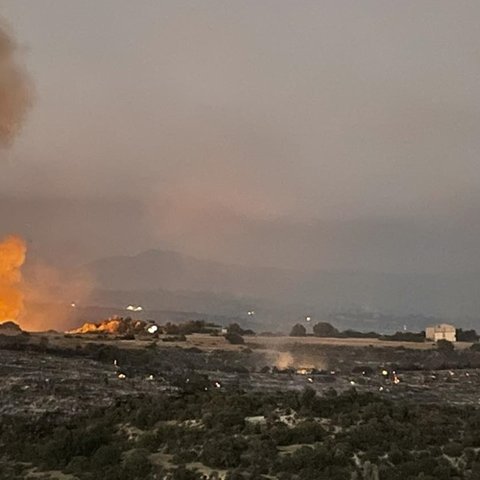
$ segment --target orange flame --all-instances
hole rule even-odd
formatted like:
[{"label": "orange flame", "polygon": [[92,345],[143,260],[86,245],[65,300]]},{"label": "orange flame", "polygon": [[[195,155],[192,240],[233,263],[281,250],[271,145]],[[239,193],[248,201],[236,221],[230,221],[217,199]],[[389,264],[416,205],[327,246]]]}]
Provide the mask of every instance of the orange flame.
[{"label": "orange flame", "polygon": [[66,332],[70,334],[82,334],[97,333],[118,334],[135,333],[140,331],[144,331],[147,325],[145,321],[141,320],[136,320],[126,319],[119,317],[113,317],[99,323],[86,323],[79,328]]},{"label": "orange flame", "polygon": [[8,236],[4,241],[0,243],[0,323],[7,321],[16,321],[23,310],[23,292],[21,286],[22,279],[21,272],[21,268],[25,260],[26,254],[26,245],[22,238],[15,236]]}]

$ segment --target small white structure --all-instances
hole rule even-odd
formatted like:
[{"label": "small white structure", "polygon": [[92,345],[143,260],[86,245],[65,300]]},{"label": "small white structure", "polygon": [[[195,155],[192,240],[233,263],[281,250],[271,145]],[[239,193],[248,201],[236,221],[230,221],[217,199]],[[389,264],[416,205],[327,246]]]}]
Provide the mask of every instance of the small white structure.
[{"label": "small white structure", "polygon": [[158,326],[156,324],[152,324],[147,327],[147,329],[148,333],[153,334],[155,334],[158,330]]},{"label": "small white structure", "polygon": [[447,324],[437,324],[439,325],[431,326],[426,328],[426,339],[436,342],[440,340],[447,340],[451,342],[456,342],[456,329],[454,326]]}]

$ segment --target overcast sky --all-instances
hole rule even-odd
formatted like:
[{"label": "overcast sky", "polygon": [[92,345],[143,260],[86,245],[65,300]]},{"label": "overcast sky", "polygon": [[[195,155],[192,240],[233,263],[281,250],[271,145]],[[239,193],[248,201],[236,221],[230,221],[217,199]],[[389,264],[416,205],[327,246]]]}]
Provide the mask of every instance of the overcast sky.
[{"label": "overcast sky", "polygon": [[0,235],[13,229],[27,236],[34,253],[75,263],[110,254],[133,254],[145,248],[169,248],[198,256],[237,263],[325,269],[430,272],[480,269],[480,1],[263,0],[205,1],[115,0],[0,0],[1,11],[23,48],[23,59],[35,83],[36,101],[21,135],[9,151],[0,152]]}]

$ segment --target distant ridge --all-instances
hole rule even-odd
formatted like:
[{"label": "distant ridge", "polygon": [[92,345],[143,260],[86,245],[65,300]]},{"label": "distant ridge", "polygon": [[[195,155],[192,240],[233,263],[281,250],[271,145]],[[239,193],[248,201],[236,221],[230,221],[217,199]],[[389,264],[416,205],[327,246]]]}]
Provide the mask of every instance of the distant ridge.
[{"label": "distant ridge", "polygon": [[[239,306],[253,301],[280,311],[295,306],[294,311],[312,311],[320,313],[356,309],[364,311],[391,313],[399,315],[422,314],[450,318],[478,318],[480,314],[480,273],[436,274],[406,274],[363,272],[329,272],[312,270],[307,272],[265,267],[248,267],[203,260],[170,251],[149,250],[133,256],[118,256],[105,258],[89,263],[83,267],[96,282],[97,287],[105,293],[116,291],[141,293],[159,291],[174,293],[179,299],[182,295],[188,299],[188,309],[196,309],[195,296],[200,303],[208,297],[215,304],[238,302]],[[164,308],[159,302],[154,308]],[[206,311],[202,306],[198,311]]]}]

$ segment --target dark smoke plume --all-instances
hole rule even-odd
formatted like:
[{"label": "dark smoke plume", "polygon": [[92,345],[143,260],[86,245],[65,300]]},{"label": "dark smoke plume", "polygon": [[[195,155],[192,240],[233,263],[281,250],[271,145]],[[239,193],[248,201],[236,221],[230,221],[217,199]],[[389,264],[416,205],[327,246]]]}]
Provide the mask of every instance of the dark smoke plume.
[{"label": "dark smoke plume", "polygon": [[5,22],[0,19],[0,146],[5,147],[10,145],[21,128],[24,118],[32,103],[32,87],[30,79],[23,67],[19,62],[18,55],[19,48]]}]

